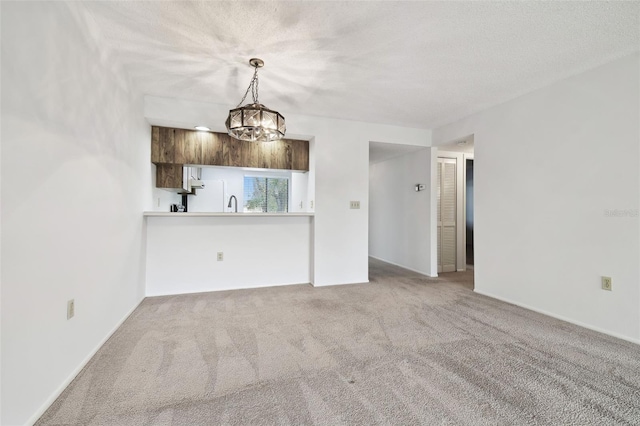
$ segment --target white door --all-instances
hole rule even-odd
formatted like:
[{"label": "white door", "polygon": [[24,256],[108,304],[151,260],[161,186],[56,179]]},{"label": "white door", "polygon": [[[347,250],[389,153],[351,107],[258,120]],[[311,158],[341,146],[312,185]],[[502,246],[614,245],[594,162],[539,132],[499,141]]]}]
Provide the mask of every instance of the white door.
[{"label": "white door", "polygon": [[438,158],[438,204],[437,208],[438,212],[438,272],[452,272],[456,271],[456,166],[456,159]]}]

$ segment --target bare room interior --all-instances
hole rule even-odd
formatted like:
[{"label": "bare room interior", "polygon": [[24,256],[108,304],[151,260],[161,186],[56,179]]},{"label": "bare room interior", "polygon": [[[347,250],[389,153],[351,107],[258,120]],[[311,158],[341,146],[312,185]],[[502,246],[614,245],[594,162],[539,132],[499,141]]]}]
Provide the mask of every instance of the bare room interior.
[{"label": "bare room interior", "polygon": [[571,424],[640,424],[640,2],[388,2],[4,1],[0,3],[1,82],[0,209],[0,425],[132,425]]}]

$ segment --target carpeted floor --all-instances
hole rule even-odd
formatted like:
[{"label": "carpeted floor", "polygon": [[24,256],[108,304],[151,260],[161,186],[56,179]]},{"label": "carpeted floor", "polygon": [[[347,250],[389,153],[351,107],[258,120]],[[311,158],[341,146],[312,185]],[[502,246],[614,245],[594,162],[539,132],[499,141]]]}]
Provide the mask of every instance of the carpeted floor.
[{"label": "carpeted floor", "polygon": [[640,347],[473,293],[471,273],[451,273],[434,280],[372,259],[369,284],[316,288],[306,285],[147,298],[36,424],[41,425],[301,425],[305,424],[490,425],[585,425],[640,424]]}]

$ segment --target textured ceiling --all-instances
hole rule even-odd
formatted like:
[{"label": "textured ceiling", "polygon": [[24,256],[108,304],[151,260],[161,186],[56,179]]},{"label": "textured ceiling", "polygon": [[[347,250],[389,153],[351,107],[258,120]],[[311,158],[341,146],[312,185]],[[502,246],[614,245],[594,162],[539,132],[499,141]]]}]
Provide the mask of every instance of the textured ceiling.
[{"label": "textured ceiling", "polygon": [[253,74],[247,60],[255,56],[263,59],[267,65],[260,71],[260,102],[279,111],[426,128],[444,124],[640,49],[640,4],[635,2],[227,2],[83,2],[98,34],[124,65],[140,89],[147,94],[213,102],[233,106],[239,102]]}]

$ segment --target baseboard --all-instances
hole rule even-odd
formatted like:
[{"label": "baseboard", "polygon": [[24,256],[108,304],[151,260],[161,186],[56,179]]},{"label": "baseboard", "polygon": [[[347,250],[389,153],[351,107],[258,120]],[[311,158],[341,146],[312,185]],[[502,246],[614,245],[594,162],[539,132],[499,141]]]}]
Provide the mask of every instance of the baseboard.
[{"label": "baseboard", "polygon": [[178,291],[174,292],[166,293],[147,293],[145,297],[152,297],[171,296],[176,295],[195,294],[215,292],[240,290],[255,289],[277,287],[289,286],[298,285],[314,285],[309,282],[304,283],[300,283],[296,282],[297,283],[273,284],[263,284],[247,285],[240,287],[223,287],[212,289],[203,289]]},{"label": "baseboard", "polygon": [[398,263],[392,262],[388,260],[384,259],[371,255],[368,256],[371,257],[371,258],[400,267],[401,268],[406,269],[413,272],[432,278],[437,278],[438,276],[437,274],[434,276],[419,270],[414,269]]},{"label": "baseboard", "polygon": [[570,318],[559,315],[540,309],[518,302],[513,301],[503,297],[496,296],[490,293],[475,289],[474,292],[504,302],[532,311],[554,318],[594,331],[623,340],[640,345],[640,339],[636,339],[616,333],[574,320]]},{"label": "baseboard", "polygon": [[318,287],[337,286],[344,285],[361,284],[365,284],[369,283],[369,280],[363,280],[365,281],[347,282],[337,283],[317,284],[312,283],[313,288],[314,287]]},{"label": "baseboard", "polygon": [[137,308],[144,299],[144,296],[112,329],[99,343],[80,364],[67,378],[34,414],[29,419],[26,424],[30,426],[36,423],[37,421],[62,393],[88,363],[97,352],[115,332]]}]

